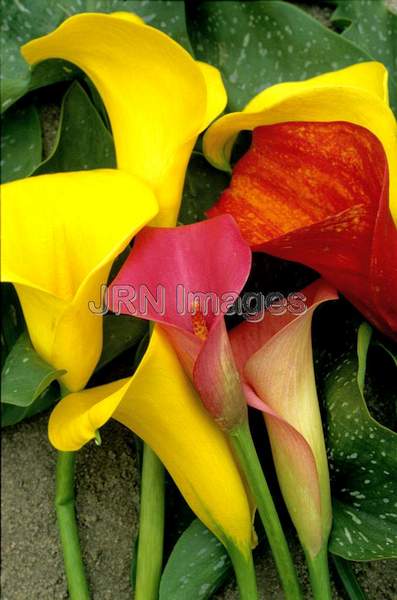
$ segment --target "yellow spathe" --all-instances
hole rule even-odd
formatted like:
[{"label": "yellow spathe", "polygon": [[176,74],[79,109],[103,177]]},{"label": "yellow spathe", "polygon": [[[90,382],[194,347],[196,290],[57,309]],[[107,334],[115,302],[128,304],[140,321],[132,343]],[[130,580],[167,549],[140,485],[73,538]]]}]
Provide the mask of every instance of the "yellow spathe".
[{"label": "yellow spathe", "polygon": [[100,93],[109,115],[115,142],[118,167],[145,180],[154,190],[158,199],[160,210],[153,224],[159,226],[174,226],[178,213],[186,167],[197,136],[226,106],[226,94],[219,72],[213,67],[196,62],[182,47],[162,32],[144,24],[135,15],[118,13],[111,15],[87,13],[70,17],[54,31],[23,46],[22,51],[24,57],[32,65],[49,58],[60,58],[70,61],[86,72]]},{"label": "yellow spathe", "polygon": [[192,386],[164,333],[156,326],[153,332],[148,349],[136,372],[131,378],[68,395],[56,406],[50,418],[49,429],[50,440],[57,449],[68,451],[78,450],[84,444],[95,437],[95,430],[100,427],[112,416],[140,436],[156,453],[164,464],[194,512],[224,543],[234,543],[244,555],[248,555],[251,547],[251,512],[245,489],[238,470],[225,437],[209,416]]},{"label": "yellow spathe", "polygon": [[387,156],[390,175],[390,207],[395,220],[397,221],[397,123],[388,103],[387,80],[387,71],[381,63],[368,62],[351,66],[341,70],[324,74],[305,81],[278,84],[261,92],[251,100],[242,112],[227,114],[216,121],[209,129],[204,138],[204,151],[208,160],[219,169],[230,170],[229,160],[232,148],[237,135],[242,130],[252,130],[257,126],[293,121],[346,121],[365,127],[375,134],[382,143]]},{"label": "yellow spathe", "polygon": [[93,301],[100,306],[100,285],[106,283],[113,261],[138,231],[156,215],[158,207],[153,191],[144,183],[133,176],[115,169],[44,175],[15,181],[1,186],[1,280],[13,283],[19,296],[33,346],[43,359],[58,369],[66,369],[67,373],[61,379],[68,389],[76,391],[84,387],[96,365],[102,349],[102,318],[88,309],[88,302]]},{"label": "yellow spathe", "polygon": [[[193,60],[185,50],[164,34],[143,24],[132,15],[81,14],[68,19],[55,31],[24,46],[23,54],[31,65],[49,58],[62,58],[74,63],[86,72],[98,89],[108,112],[115,141],[118,168],[137,176],[150,185],[158,200],[159,212],[152,224],[163,226],[175,226],[187,164],[197,136],[223,109],[226,103],[226,95],[219,72],[213,67]],[[251,550],[252,516],[245,488],[231,451],[225,438],[206,412],[164,334],[155,327],[147,352],[133,377],[66,396],[55,408],[50,418],[49,435],[51,443],[60,450],[77,450],[95,436],[95,431],[113,417],[126,425],[150,445],[165,465],[194,512],[229,548],[232,543],[248,558]],[[118,206],[104,212],[107,221],[113,209],[121,214]]]}]

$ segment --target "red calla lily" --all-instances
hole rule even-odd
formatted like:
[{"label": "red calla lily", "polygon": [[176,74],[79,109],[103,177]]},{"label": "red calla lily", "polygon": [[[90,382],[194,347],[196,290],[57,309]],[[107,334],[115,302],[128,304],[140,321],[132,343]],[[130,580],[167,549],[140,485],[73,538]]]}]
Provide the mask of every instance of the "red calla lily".
[{"label": "red calla lily", "polygon": [[314,123],[310,122],[291,122],[259,127],[254,130],[251,148],[234,167],[231,184],[207,215],[212,216],[227,213],[235,218],[244,237],[254,251],[261,251],[282,258],[302,263],[314,269],[339,290],[383,333],[397,340],[397,231],[389,209],[388,167],[385,153],[379,140],[367,129],[347,122]]}]

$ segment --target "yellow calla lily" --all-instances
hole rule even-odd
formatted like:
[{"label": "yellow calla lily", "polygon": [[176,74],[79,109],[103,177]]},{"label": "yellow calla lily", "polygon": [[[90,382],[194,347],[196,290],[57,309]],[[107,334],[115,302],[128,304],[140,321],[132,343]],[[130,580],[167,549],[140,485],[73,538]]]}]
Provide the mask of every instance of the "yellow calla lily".
[{"label": "yellow calla lily", "polygon": [[197,137],[223,109],[226,103],[226,95],[219,72],[214,67],[197,62],[178,44],[165,34],[142,23],[140,19],[128,13],[111,15],[87,13],[70,17],[51,33],[28,43],[22,47],[23,56],[32,65],[50,58],[61,58],[73,63],[87,73],[101,95],[109,115],[115,142],[118,167],[145,180],[155,190],[160,209],[154,223],[159,226],[173,226],[176,222],[187,163]]},{"label": "yellow calla lily", "polygon": [[387,71],[381,63],[369,62],[351,66],[341,70],[324,74],[301,82],[280,83],[261,92],[251,100],[242,112],[228,114],[222,117],[211,126],[204,137],[204,151],[208,160],[219,169],[230,171],[229,161],[232,148],[237,135],[242,130],[252,130],[258,126],[295,121],[311,121],[315,122],[346,121],[365,127],[377,136],[384,148],[388,161],[390,176],[390,207],[394,218],[397,222],[397,123],[388,103],[387,80],[388,76]]},{"label": "yellow calla lily", "polygon": [[[164,34],[140,22],[139,18],[125,14],[83,14],[68,18],[55,32],[24,45],[22,52],[31,65],[49,58],[62,58],[74,63],[86,72],[96,86],[108,111],[115,142],[118,168],[139,177],[153,188],[159,204],[159,212],[153,223],[162,226],[175,226],[187,163],[198,134],[222,111],[226,103],[226,96],[219,72],[209,65],[194,61],[186,51]],[[95,432],[112,416],[137,433],[157,454],[168,470],[194,512],[225,544],[234,560],[237,554],[242,555],[245,562],[251,562],[252,513],[243,481],[226,439],[205,411],[164,334],[155,328],[145,355],[133,377],[96,388],[70,394],[61,400],[52,413],[49,425],[49,437],[53,445],[61,451],[75,451],[95,436]]]},{"label": "yellow calla lily", "polygon": [[[1,222],[2,242],[1,265],[1,280],[14,283],[20,300],[32,343],[38,353],[55,368],[68,371],[61,380],[68,389],[76,391],[84,387],[97,363],[102,347],[102,319],[88,309],[88,302],[93,301],[100,306],[101,285],[106,283],[113,261],[138,231],[156,215],[158,206],[152,190],[134,176],[115,170],[98,170],[44,175],[16,181],[2,185]],[[111,197],[117,199],[117,210],[105,210]]]},{"label": "yellow calla lily", "polygon": [[154,450],[166,467],[192,509],[206,525],[230,549],[237,548],[245,557],[249,556],[251,545],[251,512],[245,488],[225,437],[205,410],[164,333],[156,325],[147,351],[135,374],[130,378],[71,394],[62,399],[51,415],[49,426],[50,441],[59,450],[74,451],[95,437],[95,432],[112,416],[135,432]]}]

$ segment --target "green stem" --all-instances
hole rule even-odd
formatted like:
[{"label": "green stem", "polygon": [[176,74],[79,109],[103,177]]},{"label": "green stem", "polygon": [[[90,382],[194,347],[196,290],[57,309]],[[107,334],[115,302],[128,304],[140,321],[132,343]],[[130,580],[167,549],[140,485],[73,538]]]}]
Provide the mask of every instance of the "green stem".
[{"label": "green stem", "polygon": [[239,461],[257,505],[258,509],[275,561],[287,600],[296,600],[302,598],[300,587],[296,572],[276,509],[258,458],[247,420],[243,424],[239,425],[229,432],[229,438]]},{"label": "green stem", "polygon": [[312,557],[306,552],[306,561],[308,566],[310,579],[314,600],[332,600],[332,594],[330,585],[330,581],[328,565],[328,554],[327,545],[325,545],[316,556]]},{"label": "green stem", "polygon": [[231,559],[239,588],[240,600],[257,600],[258,597],[256,581],[256,575],[251,551],[250,549],[246,557],[234,546],[230,544],[227,546],[227,550]]},{"label": "green stem", "polygon": [[158,457],[148,445],[144,443],[143,454],[143,461],[141,481],[140,510],[140,517],[135,588],[135,600],[157,600],[158,596],[163,557],[164,521],[164,503],[165,491],[164,468]]},{"label": "green stem", "polygon": [[74,486],[75,452],[63,452],[59,451],[58,456],[56,470],[56,491],[55,504],[58,524],[60,535],[69,594],[71,600],[89,600],[90,596],[81,553],[74,503],[75,499],[74,494]]}]

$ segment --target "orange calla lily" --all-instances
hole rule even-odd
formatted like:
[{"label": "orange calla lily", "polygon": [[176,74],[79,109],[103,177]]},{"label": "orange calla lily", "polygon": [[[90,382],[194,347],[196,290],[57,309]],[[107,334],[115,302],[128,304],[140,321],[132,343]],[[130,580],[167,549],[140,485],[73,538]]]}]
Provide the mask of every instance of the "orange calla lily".
[{"label": "orange calla lily", "polygon": [[388,73],[384,66],[377,62],[366,62],[317,76],[306,81],[281,83],[270,87],[256,95],[247,105],[242,112],[230,113],[217,120],[206,133],[204,140],[204,151],[209,161],[215,166],[223,170],[230,171],[230,155],[238,133],[243,130],[253,130],[260,126],[294,122],[318,122],[343,121],[367,128],[380,140],[386,155],[390,171],[390,209],[397,222],[397,122],[389,105],[388,90]]}]

